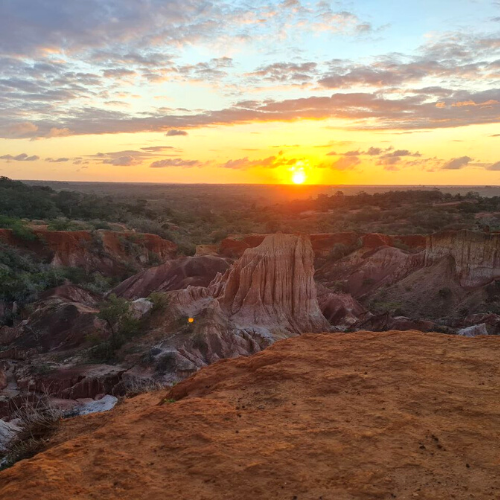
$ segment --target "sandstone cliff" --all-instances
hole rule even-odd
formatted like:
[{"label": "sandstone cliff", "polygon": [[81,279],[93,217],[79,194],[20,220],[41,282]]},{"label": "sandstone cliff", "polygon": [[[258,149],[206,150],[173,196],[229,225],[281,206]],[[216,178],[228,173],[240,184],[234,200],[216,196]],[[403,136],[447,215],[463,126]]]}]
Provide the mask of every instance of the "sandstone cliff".
[{"label": "sandstone cliff", "polygon": [[152,257],[160,261],[164,261],[175,256],[177,249],[175,244],[156,235],[135,233],[122,233],[110,231],[56,231],[34,230],[35,240],[29,241],[16,237],[11,230],[0,229],[0,240],[17,247],[31,251],[55,267],[78,267],[89,271],[99,271],[104,274],[111,275],[119,275],[125,268],[127,264],[144,265],[150,263]]},{"label": "sandstone cliff", "polygon": [[218,283],[220,287],[217,296],[222,308],[230,317],[236,326],[243,327],[257,325],[270,330],[276,329],[275,335],[287,336],[291,333],[313,332],[324,330],[327,325],[318,305],[314,275],[314,254],[310,240],[307,236],[278,234],[266,237],[259,246],[245,250],[244,254]]},{"label": "sandstone cliff", "polygon": [[461,286],[471,288],[484,285],[495,279],[500,278],[500,234],[479,233],[468,231],[450,232],[432,234],[427,237],[427,243],[425,253],[425,264],[430,265],[446,256],[451,256],[454,260],[456,270]]}]

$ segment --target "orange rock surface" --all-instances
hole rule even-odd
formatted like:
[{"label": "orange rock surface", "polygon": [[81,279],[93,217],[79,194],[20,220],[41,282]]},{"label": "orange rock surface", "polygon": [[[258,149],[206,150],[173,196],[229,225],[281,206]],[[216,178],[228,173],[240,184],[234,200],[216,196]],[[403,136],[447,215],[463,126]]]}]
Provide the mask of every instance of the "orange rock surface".
[{"label": "orange rock surface", "polygon": [[380,334],[370,333],[306,335],[279,342],[255,356],[222,361],[204,369],[160,397],[157,393],[130,399],[107,414],[85,416],[64,422],[47,451],[0,473],[0,498],[21,500],[98,499],[210,500],[259,499],[307,500],[400,499],[496,499],[500,490],[500,372],[498,368],[500,337],[465,338],[454,336],[395,331]]},{"label": "orange rock surface", "polygon": [[[143,257],[147,258],[149,252],[155,254],[162,261],[175,257],[177,245],[154,234],[130,233],[124,233],[109,231],[97,231],[93,233],[89,231],[56,231],[34,230],[35,240],[29,241],[16,237],[10,229],[0,229],[0,240],[8,244],[32,251],[40,256],[48,259],[54,267],[64,266],[81,267],[91,271],[102,270],[110,271],[117,267],[118,261],[134,259],[133,252],[128,247],[132,242],[143,253]],[[99,248],[92,248],[97,244]],[[93,238],[97,238],[94,243]]]}]

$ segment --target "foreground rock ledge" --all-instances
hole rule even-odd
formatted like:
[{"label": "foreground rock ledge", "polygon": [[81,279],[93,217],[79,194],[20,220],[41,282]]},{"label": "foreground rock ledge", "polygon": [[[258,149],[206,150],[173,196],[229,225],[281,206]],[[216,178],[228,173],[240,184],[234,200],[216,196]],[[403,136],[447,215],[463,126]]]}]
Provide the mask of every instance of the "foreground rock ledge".
[{"label": "foreground rock ledge", "polygon": [[164,404],[158,404],[159,394],[134,397],[108,414],[80,417],[65,423],[49,450],[0,474],[0,498],[43,499],[267,499],[327,500],[411,498],[430,499],[496,499],[500,488],[500,375],[500,337],[465,338],[454,336],[393,331],[384,333],[324,334],[306,335],[279,342],[268,349],[251,357],[221,361],[208,367],[160,397]]}]

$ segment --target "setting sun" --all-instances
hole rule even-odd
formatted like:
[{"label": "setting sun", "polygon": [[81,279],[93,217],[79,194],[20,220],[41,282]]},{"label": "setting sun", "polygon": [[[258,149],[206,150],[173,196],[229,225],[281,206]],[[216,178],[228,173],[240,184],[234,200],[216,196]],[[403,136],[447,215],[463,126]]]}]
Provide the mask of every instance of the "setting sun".
[{"label": "setting sun", "polygon": [[292,180],[294,184],[302,184],[305,182],[306,178],[306,176],[303,170],[299,170],[299,171],[294,172],[292,176]]}]

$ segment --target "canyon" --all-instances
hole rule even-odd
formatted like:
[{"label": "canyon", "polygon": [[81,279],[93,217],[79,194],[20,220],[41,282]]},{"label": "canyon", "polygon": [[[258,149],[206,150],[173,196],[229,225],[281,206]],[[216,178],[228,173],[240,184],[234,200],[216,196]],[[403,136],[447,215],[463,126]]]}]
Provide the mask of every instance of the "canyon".
[{"label": "canyon", "polygon": [[[0,327],[0,416],[6,424],[13,420],[15,411],[26,397],[47,396],[56,404],[69,410],[108,395],[123,397],[134,387],[145,387],[149,384],[171,385],[193,375],[203,368],[224,359],[254,355],[277,342],[304,334],[329,332],[336,336],[359,331],[422,331],[468,337],[500,334],[500,317],[496,309],[500,299],[498,248],[500,235],[462,231],[420,236],[397,236],[351,233],[301,235],[293,234],[250,235],[228,237],[218,245],[204,246],[192,257],[176,255],[177,247],[173,243],[151,235],[103,232],[96,237],[103,243],[97,246],[87,244],[97,236],[86,232],[43,232],[44,243],[29,243],[26,250],[40,256],[53,268],[71,265],[96,267],[106,276],[120,277],[125,266],[135,266],[135,274],[120,282],[106,297],[69,283],[41,293],[13,325]],[[113,302],[123,309],[124,318],[135,325],[134,334],[115,343],[123,317],[107,318],[102,315],[103,304]],[[14,246],[20,244],[13,235],[4,230],[3,240]],[[97,354],[105,346],[114,346],[112,353],[101,359]],[[152,251],[156,256],[152,266],[149,257]]]}]

